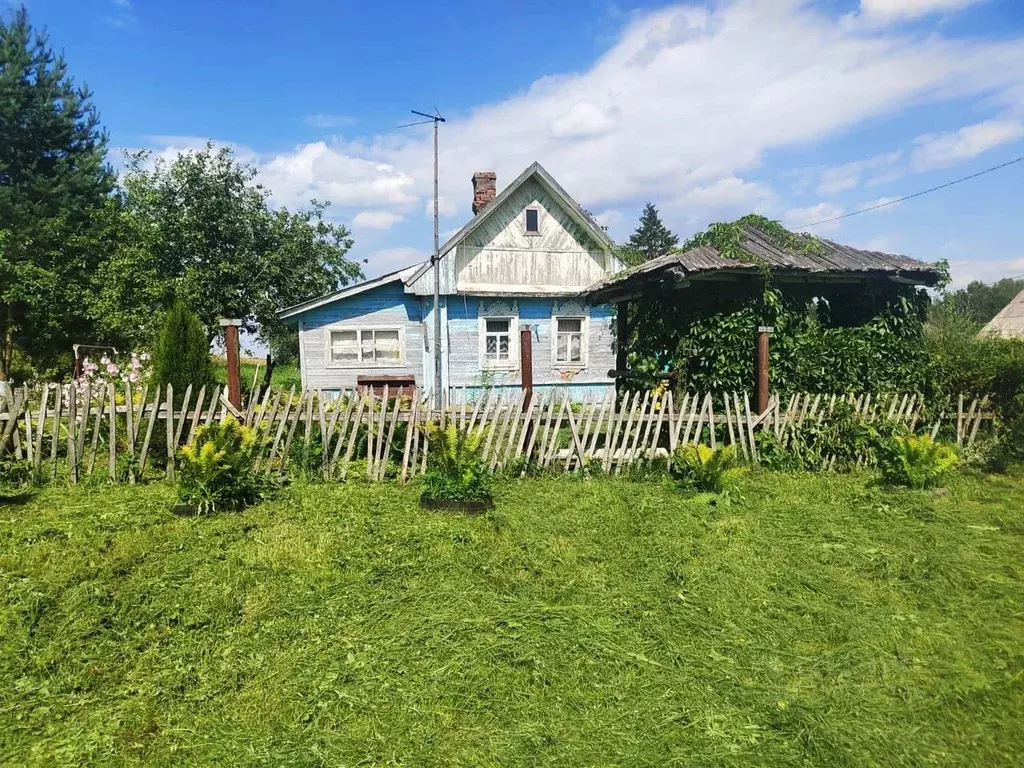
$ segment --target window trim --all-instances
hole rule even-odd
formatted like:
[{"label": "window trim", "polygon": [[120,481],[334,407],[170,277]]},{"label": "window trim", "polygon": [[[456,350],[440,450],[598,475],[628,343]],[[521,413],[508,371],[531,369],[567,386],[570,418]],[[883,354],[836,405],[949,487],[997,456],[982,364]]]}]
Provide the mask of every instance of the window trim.
[{"label": "window trim", "polygon": [[[518,343],[519,327],[519,319],[517,315],[505,314],[488,314],[479,316],[478,329],[478,359],[481,370],[497,370],[501,371],[516,370],[519,365],[519,347]],[[486,324],[488,320],[509,320],[509,359],[505,361],[497,360],[487,360],[486,355],[486,339],[487,335]]]},{"label": "window trim", "polygon": [[[537,237],[541,236],[543,212],[543,209],[538,205],[531,205],[524,208],[523,229],[524,235],[528,237]],[[530,231],[527,227],[527,216],[526,211],[537,211],[537,231]]]},{"label": "window trim", "polygon": [[[366,368],[377,369],[402,368],[406,367],[407,361],[405,342],[405,327],[397,325],[389,326],[329,326],[325,328],[325,356],[325,368],[338,369],[353,369]],[[398,331],[399,358],[396,362],[381,363],[374,361],[365,363],[362,359],[362,333],[367,332],[378,332],[381,331]],[[357,346],[359,357],[357,361],[350,363],[333,361],[331,351],[331,333],[346,332],[353,332],[357,333]]]},{"label": "window trim", "polygon": [[[551,357],[552,367],[557,370],[581,370],[587,368],[589,360],[589,316],[585,314],[553,314],[551,330]],[[562,361],[557,360],[558,321],[562,319],[569,320],[581,320],[581,358],[580,362]]]}]

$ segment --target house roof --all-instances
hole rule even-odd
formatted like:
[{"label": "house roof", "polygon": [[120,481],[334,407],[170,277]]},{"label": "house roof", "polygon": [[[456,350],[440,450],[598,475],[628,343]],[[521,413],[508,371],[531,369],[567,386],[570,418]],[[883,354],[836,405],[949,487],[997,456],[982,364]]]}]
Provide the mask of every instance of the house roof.
[{"label": "house roof", "polygon": [[905,256],[857,249],[823,238],[814,238],[821,247],[812,253],[781,247],[773,242],[765,233],[749,224],[744,224],[739,248],[751,261],[747,262],[725,256],[712,246],[704,245],[663,255],[592,285],[586,292],[588,299],[594,303],[619,300],[635,293],[646,285],[662,281],[680,282],[689,278],[712,277],[718,274],[759,274],[764,264],[776,275],[824,279],[834,277],[886,278],[914,284],[935,285],[942,275],[934,265]]},{"label": "house roof", "polygon": [[990,321],[985,325],[981,332],[982,334],[1000,336],[1004,338],[1017,339],[1024,339],[1024,291],[1021,291]]},{"label": "house roof", "polygon": [[[592,218],[564,189],[546,170],[540,163],[535,161],[529,166],[479,213],[444,243],[439,250],[442,259],[462,241],[472,233],[529,179],[535,177],[542,182],[571,216],[582,227],[606,250],[613,250],[616,246],[604,231]],[[431,265],[429,260],[417,268],[407,282],[411,283],[420,278]]]},{"label": "house roof", "polygon": [[278,317],[283,320],[287,320],[309,311],[341,299],[356,295],[389,283],[405,279],[412,271],[421,265],[416,264],[351,286],[347,286],[337,291],[279,310]]}]

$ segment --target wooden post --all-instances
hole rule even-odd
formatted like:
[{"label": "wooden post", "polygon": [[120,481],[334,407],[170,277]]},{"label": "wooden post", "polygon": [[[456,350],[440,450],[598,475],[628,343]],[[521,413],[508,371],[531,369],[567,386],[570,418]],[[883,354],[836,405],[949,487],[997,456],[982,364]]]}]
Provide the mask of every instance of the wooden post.
[{"label": "wooden post", "polygon": [[758,415],[762,414],[768,409],[769,399],[769,338],[774,329],[770,326],[759,326],[756,351],[756,406]]},{"label": "wooden post", "polygon": [[221,319],[219,324],[225,329],[225,341],[227,374],[228,400],[234,408],[241,410],[239,333],[238,329],[242,321],[238,319]]},{"label": "wooden post", "polygon": [[520,331],[520,348],[521,378],[522,388],[527,394],[527,398],[533,393],[533,371],[532,348],[532,327],[528,324],[523,326]]},{"label": "wooden post", "polygon": [[625,377],[628,366],[628,358],[627,351],[629,328],[628,322],[629,300],[624,300],[616,304],[616,336],[615,340],[616,348],[616,392],[620,394],[624,391]]}]

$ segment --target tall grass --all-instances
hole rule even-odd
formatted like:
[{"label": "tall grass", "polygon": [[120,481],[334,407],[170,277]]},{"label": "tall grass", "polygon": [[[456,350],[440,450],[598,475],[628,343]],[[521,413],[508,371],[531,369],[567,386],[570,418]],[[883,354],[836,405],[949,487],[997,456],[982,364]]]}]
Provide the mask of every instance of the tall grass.
[{"label": "tall grass", "polygon": [[24,505],[0,508],[0,762],[13,765],[227,765],[236,766],[404,765],[971,766],[1017,764],[1024,740],[1024,487],[1015,479],[957,478],[947,495],[865,489],[865,477],[753,474],[743,481],[742,501],[723,509],[681,497],[670,485],[619,480],[525,480],[499,489],[496,513],[474,519],[420,511],[417,488],[390,485],[292,486],[279,499],[239,513],[184,520],[166,512],[174,491],[162,485],[44,491]]}]

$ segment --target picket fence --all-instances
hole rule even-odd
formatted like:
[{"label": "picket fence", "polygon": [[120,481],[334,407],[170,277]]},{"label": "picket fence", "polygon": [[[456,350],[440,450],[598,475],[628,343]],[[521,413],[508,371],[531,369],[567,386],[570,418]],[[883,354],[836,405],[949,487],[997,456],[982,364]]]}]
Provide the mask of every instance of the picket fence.
[{"label": "picket fence", "polygon": [[0,456],[27,462],[35,472],[76,483],[94,476],[127,483],[158,472],[174,479],[178,447],[191,442],[199,426],[231,415],[263,435],[257,468],[266,473],[300,470],[317,473],[327,480],[344,480],[357,473],[377,482],[391,476],[404,482],[426,470],[429,451],[425,424],[455,422],[462,430],[483,430],[482,457],[492,472],[519,465],[569,471],[598,466],[606,473],[620,473],[634,462],[668,457],[680,445],[702,443],[714,447],[731,443],[747,461],[758,462],[757,431],[772,430],[784,443],[806,419],[827,420],[840,402],[848,402],[860,419],[891,419],[934,437],[945,423],[959,445],[973,445],[983,424],[994,421],[985,398],[968,401],[961,397],[955,412],[931,415],[918,394],[848,395],[794,394],[783,401],[773,396],[763,414],[753,412],[748,394],[735,392],[683,394],[655,391],[611,393],[589,402],[572,402],[569,390],[485,390],[478,396],[433,411],[416,393],[363,390],[332,395],[316,390],[256,390],[241,410],[233,408],[219,386],[193,394],[191,385],[178,400],[170,386],[149,388],[106,382],[81,386],[52,384],[9,389],[0,398]]}]

